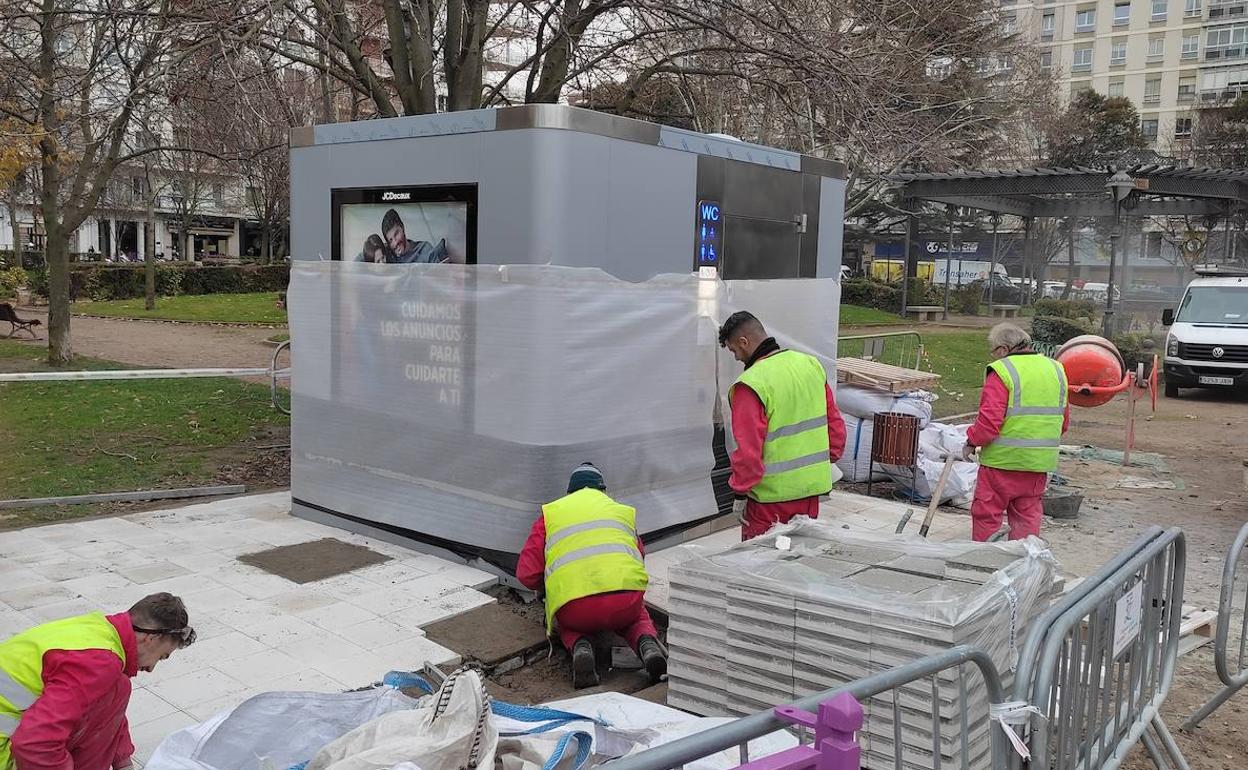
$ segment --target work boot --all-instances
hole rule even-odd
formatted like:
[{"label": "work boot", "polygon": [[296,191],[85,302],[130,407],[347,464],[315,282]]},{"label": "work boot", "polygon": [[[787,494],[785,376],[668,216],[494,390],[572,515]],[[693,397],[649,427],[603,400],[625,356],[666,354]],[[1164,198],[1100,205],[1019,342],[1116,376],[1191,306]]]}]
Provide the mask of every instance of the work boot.
[{"label": "work boot", "polygon": [[665,651],[655,637],[647,635],[640,638],[638,646],[638,653],[652,683],[658,683],[667,672],[667,659]]},{"label": "work boot", "polygon": [[589,639],[582,637],[576,642],[572,651],[572,663],[573,685],[575,689],[579,689],[596,686],[599,682],[593,645]]}]

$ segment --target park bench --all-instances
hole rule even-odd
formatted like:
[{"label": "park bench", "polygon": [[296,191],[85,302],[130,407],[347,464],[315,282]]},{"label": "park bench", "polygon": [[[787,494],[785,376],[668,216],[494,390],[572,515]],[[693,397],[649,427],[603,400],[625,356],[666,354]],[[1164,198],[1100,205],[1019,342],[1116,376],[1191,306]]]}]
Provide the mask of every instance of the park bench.
[{"label": "park bench", "polygon": [[934,319],[938,314],[943,316],[945,309],[941,306],[907,306],[905,313],[907,315],[915,315],[918,321],[922,322]]},{"label": "park bench", "polygon": [[12,337],[17,331],[22,330],[26,331],[30,334],[32,338],[37,339],[37,336],[32,327],[42,324],[40,320],[36,319],[25,320],[17,316],[16,312],[12,305],[7,303],[0,303],[0,322],[9,322],[12,327],[8,336]]},{"label": "park bench", "polygon": [[1010,304],[995,304],[992,309],[992,313],[994,317],[1010,318],[1014,318],[1018,317],[1021,306]]}]

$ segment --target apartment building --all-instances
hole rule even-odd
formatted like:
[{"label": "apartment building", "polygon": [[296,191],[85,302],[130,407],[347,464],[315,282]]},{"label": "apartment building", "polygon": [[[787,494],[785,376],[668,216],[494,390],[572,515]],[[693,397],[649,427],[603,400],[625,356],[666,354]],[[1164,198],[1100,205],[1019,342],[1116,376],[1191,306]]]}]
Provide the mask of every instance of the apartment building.
[{"label": "apartment building", "polygon": [[1130,99],[1141,114],[1141,128],[1155,150],[1164,154],[1179,153],[1203,107],[1222,106],[1242,82],[1248,88],[1248,0],[1021,0],[1002,0],[1004,22],[1038,42],[1042,66],[1052,69],[1065,100],[1085,89]]}]

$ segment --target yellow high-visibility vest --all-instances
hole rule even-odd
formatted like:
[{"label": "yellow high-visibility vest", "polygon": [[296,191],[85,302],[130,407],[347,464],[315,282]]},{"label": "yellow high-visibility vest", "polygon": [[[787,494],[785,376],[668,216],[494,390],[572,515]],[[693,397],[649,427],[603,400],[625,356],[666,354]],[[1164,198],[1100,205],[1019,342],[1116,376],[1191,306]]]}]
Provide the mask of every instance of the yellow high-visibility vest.
[{"label": "yellow high-visibility vest", "polygon": [[826,393],[827,379],[823,365],[812,356],[789,350],[783,350],[757,361],[742,373],[737,382],[746,385],[758,395],[768,417],[768,431],[763,446],[764,476],[748,495],[762,503],[796,500],[828,493],[833,485],[829,448]]},{"label": "yellow high-visibility vest", "polygon": [[43,658],[48,651],[102,649],[117,654],[119,670],[125,670],[126,654],[117,630],[104,614],[96,612],[55,621],[31,628],[0,643],[0,770],[11,770],[15,766],[10,752],[10,738],[16,730],[23,714],[43,692]]},{"label": "yellow high-visibility vest", "polygon": [[1063,365],[1058,361],[1036,353],[1013,354],[993,362],[988,369],[997,373],[1005,385],[1008,393],[1006,417],[998,437],[980,450],[980,463],[985,466],[1009,470],[1051,472],[1057,469],[1062,431],[1068,396],[1067,383]]},{"label": "yellow high-visibility vest", "polygon": [[643,559],[638,548],[634,508],[616,502],[599,490],[584,488],[542,507],[546,531],[545,550],[545,593],[547,629],[551,630],[555,613],[568,602],[591,595],[628,590],[644,591],[649,583]]}]

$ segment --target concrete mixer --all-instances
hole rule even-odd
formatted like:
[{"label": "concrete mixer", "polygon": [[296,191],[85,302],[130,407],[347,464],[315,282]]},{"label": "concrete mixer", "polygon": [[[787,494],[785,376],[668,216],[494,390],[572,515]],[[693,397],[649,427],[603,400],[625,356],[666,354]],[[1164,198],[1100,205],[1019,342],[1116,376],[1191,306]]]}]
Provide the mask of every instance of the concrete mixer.
[{"label": "concrete mixer", "polygon": [[1140,362],[1134,371],[1127,371],[1121,353],[1109,339],[1095,335],[1083,335],[1071,339],[1058,349],[1055,358],[1062,363],[1066,373],[1070,404],[1082,407],[1094,407],[1106,404],[1118,394],[1126,392],[1128,400],[1127,434],[1122,465],[1129,465],[1131,451],[1134,445],[1135,402],[1149,395],[1152,411],[1156,411],[1158,360],[1154,354],[1151,370],[1146,375],[1144,363]]}]

